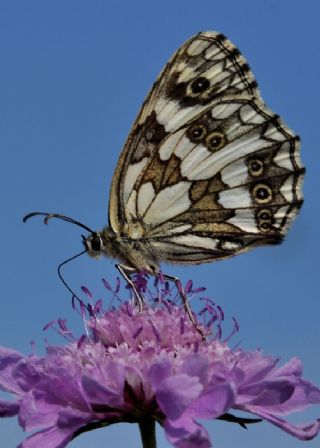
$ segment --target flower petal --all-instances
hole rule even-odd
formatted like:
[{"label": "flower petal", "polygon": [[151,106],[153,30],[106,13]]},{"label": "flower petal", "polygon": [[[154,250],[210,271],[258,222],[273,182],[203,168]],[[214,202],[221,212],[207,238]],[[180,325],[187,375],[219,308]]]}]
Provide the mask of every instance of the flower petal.
[{"label": "flower petal", "polygon": [[20,407],[20,403],[18,401],[12,402],[14,401],[0,400],[0,417],[9,417],[17,415],[19,411]]},{"label": "flower petal", "polygon": [[72,439],[76,431],[85,425],[95,417],[92,416],[88,418],[87,414],[79,412],[74,409],[64,409],[60,414],[56,425],[42,431],[37,432],[22,442],[22,444],[17,448],[37,448],[41,447],[50,448],[64,448]]},{"label": "flower petal", "polygon": [[238,403],[241,401],[247,404],[262,406],[273,406],[280,405],[287,401],[291,398],[294,393],[295,389],[295,384],[285,379],[281,379],[277,380],[267,381],[262,381],[254,384],[250,384],[246,387],[242,387],[239,391],[239,394],[241,397]]},{"label": "flower petal", "polygon": [[37,448],[41,447],[52,448],[62,448],[66,447],[69,442],[72,438],[73,433],[69,431],[65,433],[61,431],[54,427],[49,429],[38,432],[31,436],[25,439],[17,448]]},{"label": "flower petal", "polygon": [[187,411],[188,415],[195,418],[211,419],[216,418],[225,413],[229,409],[233,406],[235,398],[234,392],[232,388],[228,383],[224,385],[219,385],[214,387],[206,388],[202,394],[191,404]]},{"label": "flower petal", "polygon": [[11,392],[16,394],[20,394],[21,390],[17,383],[17,382],[13,374],[13,371],[19,363],[24,357],[23,355],[16,351],[4,348],[5,347],[0,347],[0,388],[5,391]]},{"label": "flower petal", "polygon": [[204,384],[207,382],[208,374],[208,360],[205,356],[198,354],[193,354],[186,357],[184,364],[182,366],[181,373],[185,373],[189,376],[194,376],[198,377],[201,383]]},{"label": "flower petal", "polygon": [[[320,430],[320,419],[319,419],[313,423],[309,424],[301,425],[295,425],[291,423],[265,411],[261,409],[255,409],[254,413],[264,419],[272,423],[281,429],[293,436],[299,439],[304,441],[312,439],[318,435]],[[246,411],[252,412],[250,408],[243,407],[243,410],[248,410]]]},{"label": "flower petal", "polygon": [[61,409],[61,405],[53,402],[48,398],[48,394],[37,391],[31,391],[25,395],[20,406],[19,419],[20,424],[25,431],[30,431],[52,426],[57,422],[60,409]]},{"label": "flower petal", "polygon": [[178,374],[170,377],[161,382],[161,386],[156,390],[156,398],[158,404],[169,420],[175,420],[181,416],[181,415],[190,404],[194,400],[197,398],[203,389],[203,387],[197,377],[193,377],[183,374]]},{"label": "flower petal", "polygon": [[82,381],[83,387],[88,399],[92,404],[95,408],[99,405],[107,406],[112,407],[123,407],[123,390],[113,390],[104,386],[92,378],[85,376]]},{"label": "flower petal", "polygon": [[182,417],[184,418],[179,419],[174,422],[172,421],[166,420],[164,424],[165,433],[170,443],[174,445],[177,448],[208,448],[212,447],[208,433],[204,427],[191,419]]},{"label": "flower petal", "polygon": [[286,363],[281,367],[280,367],[275,370],[274,369],[273,375],[274,377],[299,376],[299,378],[302,374],[302,364],[300,360],[296,357],[294,357]]},{"label": "flower petal", "polygon": [[148,372],[148,376],[151,383],[156,390],[160,383],[169,376],[171,372],[172,362],[166,357],[163,356],[158,358],[157,362],[154,362],[150,367]]}]

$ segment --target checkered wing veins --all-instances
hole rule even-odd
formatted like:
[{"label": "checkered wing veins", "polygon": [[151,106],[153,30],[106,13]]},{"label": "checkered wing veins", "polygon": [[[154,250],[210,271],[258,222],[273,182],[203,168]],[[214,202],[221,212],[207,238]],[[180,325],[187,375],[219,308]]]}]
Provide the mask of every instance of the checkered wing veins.
[{"label": "checkered wing veins", "polygon": [[134,125],[120,158],[112,183],[109,212],[110,225],[115,232],[125,233],[126,225],[131,222],[142,222],[147,237],[155,251],[167,262],[186,263],[199,263],[230,256],[249,249],[257,245],[280,242],[302,203],[301,185],[304,170],[299,157],[299,140],[277,115],[268,109],[261,99],[254,79],[244,59],[234,45],[221,34],[209,32],[197,35],[184,44],[168,62],[149,94]]}]

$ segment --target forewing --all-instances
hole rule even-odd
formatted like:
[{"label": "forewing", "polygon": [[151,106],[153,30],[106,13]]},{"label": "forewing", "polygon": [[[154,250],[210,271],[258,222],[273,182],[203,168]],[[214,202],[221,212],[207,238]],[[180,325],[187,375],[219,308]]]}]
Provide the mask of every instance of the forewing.
[{"label": "forewing", "polygon": [[195,118],[168,135],[148,162],[145,169],[136,181],[127,201],[126,220],[141,220],[148,230],[148,236],[156,252],[166,261],[196,263],[230,256],[258,245],[280,242],[302,203],[302,179],[304,171],[299,156],[299,140],[283,122],[259,100],[239,98],[222,100],[210,106]]},{"label": "forewing", "polygon": [[168,137],[204,111],[212,104],[225,97],[240,98],[259,97],[254,79],[245,60],[235,46],[221,34],[213,32],[203,32],[193,37],[184,44],[172,57],[162,71],[146,99],[130,133],[119,160],[113,178],[110,195],[109,212],[109,222],[112,229],[116,232],[122,232],[128,218],[126,211],[128,201],[141,174],[154,159],[155,154]]}]

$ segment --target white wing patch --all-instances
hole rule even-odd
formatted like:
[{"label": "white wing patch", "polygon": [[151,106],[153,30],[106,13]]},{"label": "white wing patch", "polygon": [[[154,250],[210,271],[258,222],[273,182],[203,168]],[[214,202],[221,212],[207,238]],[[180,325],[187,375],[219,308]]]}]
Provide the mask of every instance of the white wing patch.
[{"label": "white wing patch", "polygon": [[291,207],[287,205],[280,208],[279,209],[274,216],[275,221],[273,225],[277,228],[279,229],[282,222],[283,218],[285,218],[289,210],[289,207]]},{"label": "white wing patch", "polygon": [[175,227],[171,227],[169,231],[169,233],[173,234],[176,233],[183,233],[191,229],[192,227],[192,225],[190,224],[184,224],[186,225],[182,225]]},{"label": "white wing patch", "polygon": [[157,194],[147,211],[144,217],[144,223],[155,226],[164,222],[189,209],[191,203],[188,194],[191,183],[183,181],[171,186],[165,188]]},{"label": "white wing patch", "polygon": [[281,194],[283,195],[286,200],[286,201],[290,202],[293,200],[294,196],[293,185],[294,187],[294,179],[292,175],[288,177],[283,184],[280,189]]},{"label": "white wing patch", "polygon": [[[183,138],[185,131],[186,130],[182,129],[172,134],[169,134],[168,138],[164,141],[159,150],[159,155],[161,159],[161,160],[165,161],[169,159],[182,138]],[[190,144],[191,142],[185,138],[189,143]],[[183,143],[182,146],[184,146]]]},{"label": "white wing patch", "polygon": [[257,227],[254,214],[252,209],[237,209],[235,212],[235,216],[226,221],[240,228],[246,232],[249,232],[258,233],[259,231]]},{"label": "white wing patch", "polygon": [[[274,159],[274,163],[281,167],[285,168],[291,171],[294,169],[293,163],[291,158],[292,156],[290,149],[291,149],[291,143],[289,142],[284,142],[281,146],[280,150],[279,150]],[[294,154],[294,160],[299,166],[300,162],[300,161],[296,154],[295,156]]]},{"label": "white wing patch", "polygon": [[276,128],[273,124],[269,124],[267,129],[264,134],[265,138],[271,138],[274,140],[279,141],[283,141],[287,140],[287,136],[285,135]]},{"label": "white wing patch", "polygon": [[244,159],[243,158],[231,163],[221,170],[221,177],[222,181],[230,187],[235,187],[246,182],[248,177],[248,169]]},{"label": "white wing patch", "polygon": [[182,70],[177,81],[179,83],[189,81],[190,79],[194,79],[196,76],[196,74],[193,68],[185,66],[186,67],[180,67]]},{"label": "white wing patch", "polygon": [[155,196],[155,191],[152,183],[151,182],[147,182],[143,184],[142,184],[138,192],[138,203],[137,201],[138,209],[138,215],[142,217],[151,203]]},{"label": "white wing patch", "polygon": [[159,237],[163,236],[164,232],[167,235],[177,234],[181,234],[187,232],[187,231],[192,229],[192,224],[181,224],[183,225],[177,224],[173,225],[171,221],[170,225],[163,224],[151,230],[150,234],[154,237]]},{"label": "white wing patch", "polygon": [[213,106],[211,110],[211,114],[213,119],[217,119],[221,120],[230,118],[239,108],[239,103],[235,102],[231,103],[228,102],[219,104]]},{"label": "white wing patch", "polygon": [[136,210],[137,200],[136,202],[137,192],[134,190],[133,190],[130,195],[126,205],[125,211],[126,215],[126,219],[128,222],[132,221],[132,218],[137,216],[137,208]]},{"label": "white wing patch", "polygon": [[218,46],[211,45],[209,49],[206,50],[205,54],[205,58],[209,60],[220,60],[224,58],[223,54]]},{"label": "white wing patch", "polygon": [[196,144],[191,142],[186,136],[183,136],[181,140],[174,150],[175,155],[181,159],[183,159],[189,154],[190,154],[193,149],[197,146]]},{"label": "white wing patch", "polygon": [[198,173],[201,166],[205,170],[210,169],[208,161],[209,157],[212,156],[211,152],[207,150],[204,146],[198,145],[193,147],[194,148],[182,161],[180,168],[182,175],[187,177],[188,179],[193,180],[204,179],[212,177],[211,172],[203,173],[199,176]]},{"label": "white wing patch", "polygon": [[165,161],[169,159],[173,153],[174,154],[181,159],[184,159],[197,145],[189,140],[185,135],[185,128],[170,135],[164,143],[160,148],[159,153],[161,160]]},{"label": "white wing patch", "polygon": [[[240,110],[240,117],[243,122],[257,125],[261,124],[265,122],[265,117],[257,112],[258,111],[251,106],[253,105],[248,104],[243,106],[242,106]],[[265,111],[267,112],[267,110],[265,107]],[[268,112],[270,112],[269,109]]]},{"label": "white wing patch", "polygon": [[237,250],[241,249],[242,245],[242,243],[241,242],[231,241],[225,240],[227,241],[221,241],[221,245],[220,246],[225,250]]},{"label": "white wing patch", "polygon": [[155,106],[155,110],[157,118],[158,123],[164,126],[165,130],[168,132],[173,132],[186,122],[202,111],[207,107],[205,106],[197,106],[181,108],[178,102],[173,101],[169,101],[165,99],[159,99]]},{"label": "white wing patch", "polygon": [[187,50],[187,52],[189,56],[196,56],[202,53],[209,45],[210,44],[209,41],[201,40],[194,40],[189,46]]},{"label": "white wing patch", "polygon": [[177,244],[182,245],[199,248],[214,250],[217,248],[217,244],[219,240],[207,237],[201,237],[194,235],[188,235],[186,236],[179,236],[170,238],[170,242],[176,243]]},{"label": "white wing patch", "polygon": [[249,207],[252,205],[250,193],[247,188],[243,187],[239,187],[226,190],[219,192],[219,202],[223,207],[228,208],[234,209],[238,208]]},{"label": "white wing patch", "polygon": [[144,168],[148,160],[147,156],[141,160],[141,161],[134,164],[131,164],[128,168],[127,172],[124,179],[123,196],[123,202],[126,204],[132,191],[134,185],[143,168]]}]

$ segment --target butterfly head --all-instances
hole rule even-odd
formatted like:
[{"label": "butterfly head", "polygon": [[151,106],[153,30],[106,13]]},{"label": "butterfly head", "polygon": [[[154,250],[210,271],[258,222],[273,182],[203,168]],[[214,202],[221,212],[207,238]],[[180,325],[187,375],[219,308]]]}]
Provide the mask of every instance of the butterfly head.
[{"label": "butterfly head", "polygon": [[105,251],[105,246],[104,241],[100,233],[96,232],[92,232],[89,236],[85,237],[86,236],[82,235],[82,241],[85,248],[87,252],[92,258],[96,258],[96,259],[101,257]]}]

